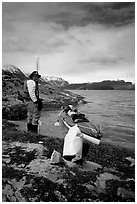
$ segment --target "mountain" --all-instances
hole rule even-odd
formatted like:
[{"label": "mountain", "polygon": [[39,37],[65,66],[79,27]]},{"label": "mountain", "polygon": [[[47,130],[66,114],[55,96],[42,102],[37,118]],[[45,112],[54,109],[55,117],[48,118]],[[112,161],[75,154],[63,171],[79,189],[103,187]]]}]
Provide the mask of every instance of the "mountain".
[{"label": "mountain", "polygon": [[49,76],[42,76],[42,79],[46,82],[50,83],[52,86],[57,87],[61,87],[69,85],[69,83],[61,78]]},{"label": "mountain", "polygon": [[[2,70],[2,82],[3,94],[8,93],[8,92],[13,94],[14,93],[19,90],[23,90],[23,87],[24,81],[28,79],[29,75],[30,74],[26,74],[20,70],[17,66],[11,65],[3,65]],[[59,88],[65,85],[68,85],[69,83],[61,78],[45,76],[42,76],[39,81],[39,86],[42,93],[46,93],[47,94],[53,92],[57,92],[60,90]]]},{"label": "mountain", "polygon": [[63,87],[66,89],[71,90],[75,89],[80,90],[134,90],[135,88],[135,84],[132,84],[132,82],[126,82],[123,80],[116,80],[118,81],[111,80],[113,81],[109,80],[106,80],[101,82],[87,83],[72,84],[68,84],[70,85]]},{"label": "mountain", "polygon": [[27,79],[27,76],[17,67],[13,65],[3,65],[2,70],[2,75],[3,79],[6,78],[4,79],[9,78],[11,78],[11,82],[12,81],[16,79],[18,81],[23,80],[23,81]]},{"label": "mountain", "polygon": [[[28,79],[28,74],[23,73],[19,68],[13,65],[3,65],[2,70],[2,117],[4,118],[13,119],[22,119],[27,116],[26,115],[26,105],[24,104],[23,95],[23,89],[24,81]],[[39,83],[39,88],[40,96],[43,100],[44,106],[46,110],[54,109],[56,108],[60,108],[62,104],[63,105],[68,104],[77,104],[80,99],[82,101],[83,98],[81,96],[71,93],[68,91],[61,88],[60,88],[63,84],[67,84],[69,83],[60,78],[52,77],[41,77]]]},{"label": "mountain", "polygon": [[[25,80],[29,77],[29,74],[28,73],[24,73],[17,67],[13,65],[3,65],[2,70],[2,71],[3,78],[5,74],[6,75],[5,77],[11,76],[9,77],[16,79],[14,78],[18,78],[24,81]],[[49,84],[51,86],[56,87],[60,87],[69,85],[69,83],[61,78],[50,76],[42,76],[40,80],[40,84]]]},{"label": "mountain", "polygon": [[[116,80],[118,81],[110,80],[105,80],[101,82],[88,83],[84,83],[70,84],[68,82],[61,78],[50,76],[42,76],[39,81],[40,87],[43,90],[45,86],[52,90],[55,89],[61,89],[59,88],[74,90],[72,89],[85,90],[134,90],[135,88],[135,84],[133,84],[130,82],[126,82],[123,80]],[[2,81],[4,90],[6,88],[7,90],[7,86],[4,87],[4,86],[7,81],[10,83],[14,83],[14,85],[19,86],[17,85],[23,84],[24,80],[25,80],[28,78],[29,74],[24,73],[17,67],[13,65],[3,65],[2,72]],[[12,86],[12,84],[9,85]]]}]

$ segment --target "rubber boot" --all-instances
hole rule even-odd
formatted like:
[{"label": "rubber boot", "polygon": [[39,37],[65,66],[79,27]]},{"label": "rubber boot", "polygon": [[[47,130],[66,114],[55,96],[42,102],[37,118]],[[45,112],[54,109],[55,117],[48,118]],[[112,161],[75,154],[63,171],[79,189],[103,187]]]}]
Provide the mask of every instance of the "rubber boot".
[{"label": "rubber boot", "polygon": [[32,123],[32,127],[31,131],[34,133],[38,133],[38,125],[33,125]]},{"label": "rubber boot", "polygon": [[31,123],[27,123],[27,131],[30,132],[32,131],[32,124]]}]

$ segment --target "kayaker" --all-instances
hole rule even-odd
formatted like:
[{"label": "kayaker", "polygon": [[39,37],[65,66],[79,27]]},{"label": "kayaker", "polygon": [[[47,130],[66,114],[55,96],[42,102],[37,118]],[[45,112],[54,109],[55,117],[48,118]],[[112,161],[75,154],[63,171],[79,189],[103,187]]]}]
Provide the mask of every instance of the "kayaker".
[{"label": "kayaker", "polygon": [[78,129],[77,123],[76,125],[70,128],[64,139],[63,153],[63,157],[65,160],[73,162],[73,163],[82,164],[89,150],[89,144],[83,140],[83,135],[79,128]]},{"label": "kayaker", "polygon": [[79,111],[71,105],[66,105],[68,106],[61,106],[62,112],[65,112],[67,114],[73,113],[77,113]]},{"label": "kayaker", "polygon": [[82,158],[82,154],[83,142],[83,137],[81,132],[77,126],[76,124],[75,126],[71,127],[66,135],[64,139],[63,156],[63,158],[69,161],[75,162],[78,161],[76,162],[81,162]]},{"label": "kayaker", "polygon": [[24,100],[27,106],[27,130],[30,132],[38,133],[38,123],[40,118],[41,112],[43,105],[42,106],[42,101],[39,97],[39,92],[38,81],[41,76],[37,71],[33,71],[30,75],[28,81],[27,79],[24,83]]}]

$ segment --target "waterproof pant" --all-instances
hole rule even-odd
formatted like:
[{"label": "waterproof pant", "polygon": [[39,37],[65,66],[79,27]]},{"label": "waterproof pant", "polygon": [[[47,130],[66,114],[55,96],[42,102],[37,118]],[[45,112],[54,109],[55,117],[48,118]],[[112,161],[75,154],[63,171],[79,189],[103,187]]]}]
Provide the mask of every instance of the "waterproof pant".
[{"label": "waterproof pant", "polygon": [[26,101],[27,109],[27,123],[30,123],[34,125],[38,125],[38,121],[39,121],[41,115],[41,111],[38,110],[37,104],[36,104],[32,101]]}]

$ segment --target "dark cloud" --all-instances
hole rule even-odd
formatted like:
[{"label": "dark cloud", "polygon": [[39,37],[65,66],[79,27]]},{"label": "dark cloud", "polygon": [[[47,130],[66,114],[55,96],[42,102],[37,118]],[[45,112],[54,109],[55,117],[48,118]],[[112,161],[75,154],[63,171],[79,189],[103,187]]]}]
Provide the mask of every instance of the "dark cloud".
[{"label": "dark cloud", "polygon": [[96,23],[108,25],[118,26],[127,25],[135,22],[135,3],[133,2],[78,2],[5,2],[2,4],[3,14],[3,20],[22,20],[27,21],[25,20],[32,21],[54,22],[62,25],[66,28],[68,28],[72,26],[85,26],[91,23]]},{"label": "dark cloud", "polygon": [[99,23],[109,25],[120,26],[130,24],[134,22],[135,22],[135,3],[117,2],[115,3],[93,3],[83,4],[84,9],[88,12],[87,13],[86,15],[82,20],[83,24],[90,23]]},{"label": "dark cloud", "polygon": [[46,16],[48,15],[46,15],[44,20],[55,21],[53,22],[59,23],[63,25],[67,28],[74,25],[79,26],[84,26],[91,23],[99,23],[108,25],[119,26],[127,25],[135,22],[135,4],[134,2],[130,3],[126,2],[106,3],[87,3],[79,2],[71,3],[65,2],[67,3],[61,3],[55,5],[59,6],[60,4],[60,12],[58,13],[53,14]]},{"label": "dark cloud", "polygon": [[135,7],[135,3],[133,2],[134,3],[128,2],[115,2],[117,3],[112,3],[112,6],[110,6],[114,9],[122,9],[126,7],[128,7],[126,8],[130,7],[134,5]]}]

